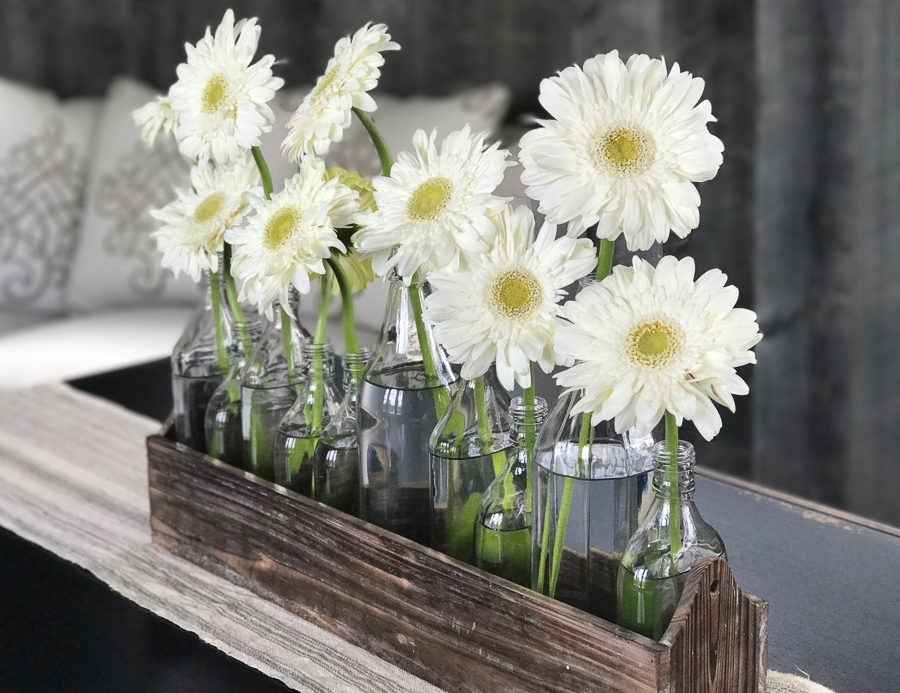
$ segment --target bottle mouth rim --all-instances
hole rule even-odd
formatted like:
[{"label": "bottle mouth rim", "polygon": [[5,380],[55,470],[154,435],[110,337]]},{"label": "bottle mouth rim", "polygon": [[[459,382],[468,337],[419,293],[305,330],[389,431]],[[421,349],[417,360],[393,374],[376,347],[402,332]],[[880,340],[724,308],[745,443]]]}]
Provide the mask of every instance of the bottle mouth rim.
[{"label": "bottle mouth rim", "polygon": [[688,470],[693,469],[696,463],[696,456],[694,447],[690,442],[682,440],[678,440],[678,448],[673,460],[673,456],[667,448],[665,440],[654,443],[650,450],[655,466],[667,466],[676,460],[679,470]]},{"label": "bottle mouth rim", "polygon": [[[523,396],[516,396],[511,399],[509,407],[509,412],[511,416],[524,421],[528,413],[528,410]],[[543,397],[535,396],[535,410],[534,412],[536,417],[545,418],[548,411],[548,406],[547,402]]]}]

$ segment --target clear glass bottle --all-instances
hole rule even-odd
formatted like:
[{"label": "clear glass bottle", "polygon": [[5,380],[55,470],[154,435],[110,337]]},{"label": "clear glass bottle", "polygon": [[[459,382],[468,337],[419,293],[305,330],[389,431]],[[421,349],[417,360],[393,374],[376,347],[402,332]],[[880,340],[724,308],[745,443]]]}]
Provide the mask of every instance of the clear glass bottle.
[{"label": "clear glass bottle", "polygon": [[208,403],[205,416],[205,428],[206,450],[209,455],[238,468],[249,469],[249,462],[245,458],[241,418],[242,408],[242,396],[241,377],[248,355],[244,339],[248,340],[250,349],[258,342],[262,331],[262,319],[255,307],[245,303],[241,308],[243,315],[243,323],[235,316],[235,334],[233,340],[234,349],[228,374],[213,394]]},{"label": "clear glass bottle", "polygon": [[[205,275],[205,282],[209,288],[205,304],[187,326],[175,346],[171,355],[173,404],[177,440],[196,450],[206,451],[204,424],[206,407],[213,393],[223,380],[228,370],[232,347],[233,321],[221,284],[214,274],[211,281],[208,271]],[[220,353],[217,337],[218,328],[225,354]]]},{"label": "clear glass bottle", "polygon": [[429,543],[429,515],[430,511],[428,445],[430,435],[449,404],[456,378],[442,350],[435,341],[430,327],[414,319],[414,305],[421,316],[421,306],[429,287],[414,281],[407,287],[395,272],[391,279],[385,317],[378,344],[361,386],[358,413],[361,497],[360,515],[363,519],[425,545]]},{"label": "clear glass bottle", "polygon": [[652,466],[653,435],[638,436],[634,428],[618,435],[611,420],[592,425],[589,416],[570,412],[584,392],[571,392],[560,396],[539,434],[535,448],[534,520],[533,525],[533,589],[609,620],[615,620],[615,603],[609,588],[599,583],[614,567],[650,504],[649,476]]},{"label": "clear glass bottle", "polygon": [[[488,488],[478,510],[475,539],[476,565],[480,568],[526,587],[531,587],[532,559],[532,519],[531,492],[528,486],[528,464],[527,427],[528,415],[523,396],[512,399],[509,411],[512,424],[510,436],[514,444],[508,451],[505,467]],[[534,430],[539,432],[547,413],[547,404],[543,398],[535,397]]]},{"label": "clear glass bottle", "polygon": [[[694,502],[694,478],[695,454],[691,443],[679,441],[677,459],[666,450],[665,442],[657,443],[653,449],[653,501],[641,525],[626,546],[618,572],[618,624],[656,640],[663,635],[680,600],[689,571],[701,557],[726,557],[725,545],[716,530],[703,520]],[[674,483],[677,462],[678,483]]]},{"label": "clear glass bottle", "polygon": [[[242,373],[242,428],[248,471],[270,481],[274,481],[274,469],[271,457],[272,446],[277,428],[285,414],[294,402],[300,389],[302,370],[302,347],[310,338],[309,334],[302,328],[297,318],[299,299],[295,293],[292,309],[286,313],[276,304],[274,311],[274,320],[268,323],[252,353]],[[284,348],[288,340],[291,346],[289,352]]]},{"label": "clear glass bottle", "polygon": [[466,563],[475,564],[474,544],[476,516],[484,494],[490,484],[506,465],[506,453],[512,446],[509,434],[509,395],[496,382],[493,367],[483,376],[474,380],[461,382],[449,406],[432,433],[429,442],[431,510],[431,547]]},{"label": "clear glass bottle", "polygon": [[333,351],[329,344],[314,344],[308,341],[303,348],[303,384],[298,396],[279,424],[273,441],[272,456],[275,483],[308,497],[313,497],[314,480],[313,465],[315,450],[321,435],[340,405],[341,399],[334,382]]},{"label": "clear glass bottle", "polygon": [[357,414],[359,387],[371,353],[369,349],[362,348],[359,353],[345,355],[342,361],[344,396],[339,407],[319,439],[315,452],[313,492],[314,499],[351,515],[358,516],[360,495]]}]

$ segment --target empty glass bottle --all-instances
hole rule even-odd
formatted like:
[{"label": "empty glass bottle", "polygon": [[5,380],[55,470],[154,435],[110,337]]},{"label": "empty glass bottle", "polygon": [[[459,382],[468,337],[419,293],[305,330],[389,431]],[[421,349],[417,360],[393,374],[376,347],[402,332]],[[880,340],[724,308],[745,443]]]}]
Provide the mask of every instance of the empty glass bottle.
[{"label": "empty glass bottle", "polygon": [[262,320],[255,307],[246,304],[241,306],[244,319],[242,323],[235,315],[234,325],[236,334],[233,339],[233,354],[230,368],[224,380],[213,394],[207,406],[205,417],[205,426],[206,450],[209,455],[241,469],[249,469],[249,462],[245,457],[241,419],[242,405],[241,377],[249,355],[246,347],[258,343],[262,330]]},{"label": "empty glass bottle", "polygon": [[618,559],[650,503],[649,473],[652,468],[653,435],[640,437],[633,429],[617,435],[612,422],[605,421],[592,426],[589,416],[571,414],[572,408],[584,392],[571,392],[560,397],[539,434],[535,449],[535,465],[533,543],[533,588],[538,591],[609,620],[615,620],[616,605],[610,590],[604,588],[603,577],[615,569]]},{"label": "empty glass bottle", "polygon": [[430,435],[449,404],[452,386],[456,379],[441,348],[436,344],[430,327],[414,319],[414,313],[420,315],[423,299],[428,291],[427,286],[414,281],[407,287],[395,272],[391,282],[385,317],[378,344],[361,386],[358,413],[361,497],[360,515],[364,519],[422,544],[429,544],[429,516],[430,512],[428,446]]},{"label": "empty glass bottle", "polygon": [[354,516],[359,515],[359,501],[360,495],[357,414],[359,387],[367,363],[370,357],[370,350],[362,348],[359,353],[345,355],[342,361],[344,395],[339,407],[320,437],[315,452],[314,468],[313,497],[318,501]]},{"label": "empty glass bottle", "polygon": [[429,442],[431,473],[431,547],[469,564],[475,564],[474,548],[476,516],[484,494],[490,484],[506,465],[507,450],[512,446],[509,435],[509,395],[496,383],[494,370],[490,369],[485,375],[471,381],[462,381],[449,406],[432,433]]},{"label": "empty glass bottle", "polygon": [[307,342],[303,348],[303,384],[298,396],[279,424],[274,439],[272,453],[275,482],[300,494],[313,498],[313,461],[317,444],[322,433],[339,407],[340,398],[333,380],[333,352],[330,345]]},{"label": "empty glass bottle", "polygon": [[[301,385],[302,347],[310,337],[300,324],[297,318],[299,299],[295,294],[293,308],[286,313],[276,304],[274,311],[274,320],[268,323],[252,353],[242,373],[242,429],[248,470],[264,479],[274,482],[274,470],[271,458],[272,445],[278,425],[296,398]],[[290,344],[290,349],[286,351],[285,344]]]},{"label": "empty glass bottle", "polygon": [[695,454],[692,444],[679,441],[677,456],[668,452],[664,440],[653,447],[653,501],[638,529],[626,546],[618,572],[618,624],[654,639],[660,639],[667,628],[681,597],[689,571],[700,558],[726,556],[724,543],[716,530],[703,520],[694,502],[694,478]]},{"label": "empty glass bottle", "polygon": [[[510,437],[514,445],[508,450],[505,467],[489,486],[478,509],[475,540],[476,566],[526,587],[531,587],[532,557],[532,512],[530,490],[528,486],[528,465],[530,452],[526,444],[526,429],[528,418],[524,398],[517,397],[512,400],[509,411],[511,423]],[[547,413],[547,404],[543,398],[535,397],[534,423],[536,431],[540,430]]]},{"label": "empty glass bottle", "polygon": [[204,428],[205,411],[212,394],[223,380],[228,370],[232,346],[233,322],[218,275],[207,273],[205,281],[209,288],[204,306],[187,326],[176,344],[171,356],[173,401],[176,435],[177,440],[199,451],[206,451]]}]

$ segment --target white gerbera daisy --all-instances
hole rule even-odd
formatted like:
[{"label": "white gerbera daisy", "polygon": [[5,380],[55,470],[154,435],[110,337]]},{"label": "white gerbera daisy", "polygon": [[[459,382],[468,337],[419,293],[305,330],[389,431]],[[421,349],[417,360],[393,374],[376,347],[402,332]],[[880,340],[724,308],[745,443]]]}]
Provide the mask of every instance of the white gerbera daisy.
[{"label": "white gerbera daisy", "polygon": [[350,37],[341,38],[335,45],[334,57],[330,59],[325,72],[288,122],[288,134],[283,143],[284,156],[295,163],[301,155],[310,154],[324,155],[333,141],[341,141],[344,130],[350,126],[352,117],[351,109],[356,108],[368,112],[376,111],[376,103],[367,92],[376,87],[380,76],[380,66],[384,64],[383,51],[400,49],[400,45],[391,41],[385,24],[367,24]]},{"label": "white gerbera daisy", "polygon": [[250,300],[272,320],[272,303],[277,300],[283,305],[289,305],[289,289],[292,284],[302,294],[310,292],[310,274],[325,274],[324,260],[331,256],[331,249],[345,250],[334,229],[349,225],[351,217],[358,211],[357,193],[335,179],[326,180],[324,163],[311,157],[301,160],[300,172],[285,182],[284,189],[266,201],[260,188],[251,191],[248,200],[255,213],[243,228],[231,228],[225,239],[235,247],[231,273],[240,281],[240,298]]},{"label": "white gerbera daisy", "polygon": [[680,70],[676,63],[667,75],[664,61],[634,54],[625,65],[614,51],[588,60],[582,69],[573,65],[541,83],[540,103],[555,120],[539,121],[542,127],[525,134],[521,141],[522,179],[529,197],[540,201],[539,209],[551,223],[569,223],[568,234],[577,236],[596,223],[598,237],[613,240],[622,232],[630,250],[646,250],[655,242],[664,242],[671,231],[682,238],[699,225],[700,196],[693,183],[713,179],[722,163],[723,142],[708,132],[707,123],[714,120],[709,101],[698,103],[705,81]]},{"label": "white gerbera daisy", "polygon": [[605,280],[584,289],[561,309],[567,323],[559,327],[556,334],[557,353],[580,362],[555,377],[569,391],[585,389],[585,396],[574,406],[573,413],[592,412],[593,423],[614,418],[618,433],[636,426],[640,435],[648,434],[667,411],[675,415],[678,425],[685,419],[693,420],[702,437],[710,441],[721,429],[721,419],[712,401],[734,410],[734,395],[748,394],[749,388],[734,369],[757,360],[751,349],[761,338],[755,312],[734,308],[739,290],[726,284],[727,278],[720,270],[709,270],[694,283],[695,266],[691,257],[680,260],[667,256],[655,267],[635,256],[632,267],[618,265]]},{"label": "white gerbera daisy", "polygon": [[555,238],[555,227],[545,223],[533,244],[534,218],[529,208],[521,206],[514,210],[506,208],[493,219],[497,229],[495,244],[487,253],[471,258],[466,268],[458,271],[440,270],[429,275],[433,291],[425,300],[425,319],[434,325],[435,336],[447,351],[450,361],[462,364],[462,378],[472,379],[484,374],[495,360],[497,374],[503,386],[512,391],[515,381],[525,388],[531,385],[530,364],[535,361],[548,373],[557,363],[553,342],[559,308],[558,302],[565,293],[563,288],[593,269],[598,259],[589,239]]},{"label": "white gerbera daisy", "polygon": [[157,136],[161,131],[173,135],[178,123],[178,117],[172,106],[171,99],[167,96],[158,96],[153,100],[133,112],[132,117],[141,131],[141,139],[149,145],[153,144]]},{"label": "white gerbera daisy", "polygon": [[204,37],[194,46],[187,44],[187,63],[180,64],[177,69],[178,80],[170,89],[172,105],[178,116],[176,135],[182,152],[187,158],[205,161],[211,158],[221,165],[236,158],[241,150],[260,145],[260,135],[271,131],[275,116],[268,103],[283,84],[283,80],[273,76],[271,68],[275,56],[268,55],[251,65],[258,43],[260,31],[255,18],[235,23],[233,11],[228,9],[213,38],[208,27]]},{"label": "white gerbera daisy", "polygon": [[455,270],[460,266],[463,254],[474,255],[486,252],[493,242],[497,228],[488,216],[498,214],[508,201],[492,194],[503,178],[505,169],[513,163],[507,160],[508,153],[496,143],[488,147],[483,146],[487,133],[472,135],[467,125],[463,130],[451,133],[444,141],[438,141],[436,129],[429,138],[422,129],[416,132],[413,139],[415,154],[404,152],[399,155],[389,176],[374,179],[376,211],[359,214],[355,220],[362,228],[353,236],[353,243],[366,256],[371,256],[376,273],[383,277],[395,266],[407,284],[419,270],[428,276],[433,269],[444,268]]},{"label": "white gerbera daisy", "polygon": [[160,210],[152,210],[151,214],[164,223],[154,234],[158,248],[163,254],[162,265],[172,269],[176,276],[183,271],[199,282],[202,270],[218,271],[217,254],[223,250],[225,232],[241,222],[246,209],[245,194],[259,182],[259,174],[253,159],[245,155],[234,166],[214,167],[208,164],[192,167],[190,188],[176,190],[176,199]]}]

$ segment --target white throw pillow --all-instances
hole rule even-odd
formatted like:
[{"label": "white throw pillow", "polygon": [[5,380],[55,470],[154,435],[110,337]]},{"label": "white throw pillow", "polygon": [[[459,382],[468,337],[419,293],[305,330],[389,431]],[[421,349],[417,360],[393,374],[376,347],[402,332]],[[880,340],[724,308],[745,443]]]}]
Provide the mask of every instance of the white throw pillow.
[{"label": "white throw pillow", "polygon": [[132,118],[132,112],[156,96],[156,91],[132,78],[118,78],[111,84],[99,123],[98,136],[92,157],[87,199],[81,231],[80,243],[74,260],[68,298],[72,309],[89,310],[152,304],[195,304],[200,294],[198,287],[184,274],[176,280],[170,271],[162,268],[161,257],[152,234],[159,224],[150,216],[149,209],[162,207],[174,198],[174,187],[189,184],[189,163],[179,153],[173,137],[162,134],[151,148],[140,140],[139,131]]},{"label": "white throw pillow", "polygon": [[65,294],[73,253],[75,249],[87,175],[87,158],[99,109],[99,99],[79,99],[61,104],[52,93],[0,79],[0,308],[16,311],[49,315],[63,313],[66,307]]}]

